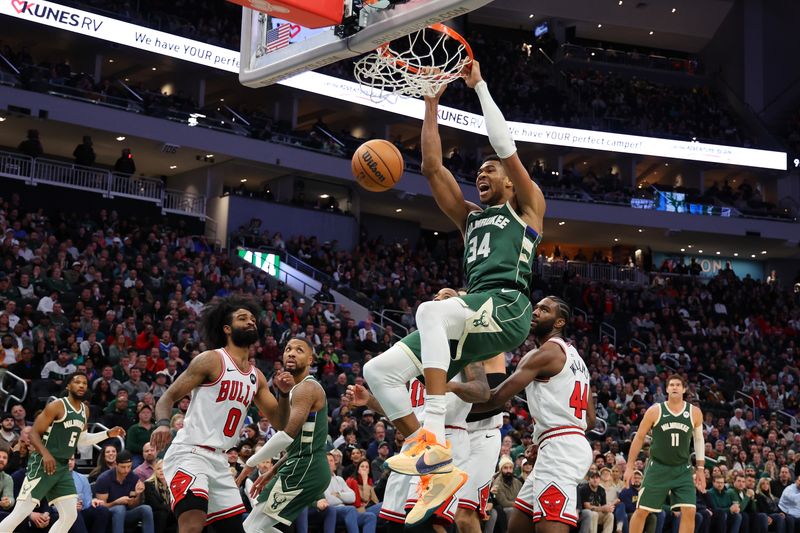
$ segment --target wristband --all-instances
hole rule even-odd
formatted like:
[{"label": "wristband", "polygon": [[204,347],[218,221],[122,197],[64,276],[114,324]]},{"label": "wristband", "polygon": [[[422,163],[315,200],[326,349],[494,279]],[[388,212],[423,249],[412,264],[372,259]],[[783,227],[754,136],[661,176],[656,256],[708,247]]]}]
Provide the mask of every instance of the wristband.
[{"label": "wristband", "polygon": [[171,423],[170,419],[164,418],[166,419],[160,419],[156,424],[157,427],[170,427]]}]

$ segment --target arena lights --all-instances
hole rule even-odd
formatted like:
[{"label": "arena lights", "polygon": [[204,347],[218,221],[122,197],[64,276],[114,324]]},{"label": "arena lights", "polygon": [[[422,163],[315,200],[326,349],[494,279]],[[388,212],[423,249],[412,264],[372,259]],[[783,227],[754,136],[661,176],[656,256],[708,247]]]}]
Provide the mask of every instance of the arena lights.
[{"label": "arena lights", "polygon": [[[42,9],[17,9],[18,2],[0,2],[0,14],[103,40],[172,58],[190,62],[232,73],[239,74],[239,52],[189,39],[43,0],[37,0],[36,5]],[[753,167],[776,170],[787,170],[787,154],[782,152],[734,147],[699,142],[693,137],[692,142],[516,122],[508,122],[515,141],[592,150]],[[364,94],[357,83],[309,71],[279,82],[284,86],[421,120],[424,115],[424,103],[420,100],[400,97],[378,102],[373,101],[368,94]],[[484,121],[482,116],[441,105],[439,124],[486,136]],[[187,121],[189,126],[196,126],[202,114],[192,113]],[[59,14],[59,16],[37,17],[38,12]]]}]

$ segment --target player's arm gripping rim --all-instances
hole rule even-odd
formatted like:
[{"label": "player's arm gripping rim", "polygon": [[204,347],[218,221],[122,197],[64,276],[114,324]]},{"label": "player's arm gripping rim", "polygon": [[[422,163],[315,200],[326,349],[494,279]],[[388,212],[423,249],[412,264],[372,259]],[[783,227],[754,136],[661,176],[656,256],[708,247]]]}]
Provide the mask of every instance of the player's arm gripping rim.
[{"label": "player's arm gripping rim", "polygon": [[623,477],[626,487],[630,488],[630,481],[633,475],[635,463],[643,446],[645,438],[660,417],[660,404],[657,403],[649,407],[642,418],[635,435],[630,446],[627,465]]},{"label": "player's arm gripping rim", "polygon": [[[316,412],[324,405],[325,399],[324,391],[319,384],[308,381],[304,381],[295,387],[292,395],[289,419],[283,431],[277,433],[247,461],[247,468],[251,471],[259,463],[274,456],[283,451],[300,435],[303,426],[312,410]],[[259,477],[251,488],[251,494],[259,494],[271,477],[268,472]]]},{"label": "player's arm gripping rim", "polygon": [[196,388],[206,383],[214,381],[224,370],[220,357],[215,350],[207,350],[192,360],[187,368],[167,390],[157,402],[155,411],[157,426],[151,435],[151,445],[160,451],[164,449],[171,439],[170,422],[174,404],[183,397],[188,395]]},{"label": "player's arm gripping rim", "polygon": [[425,97],[425,111],[423,125],[421,133],[422,153],[422,172],[428,182],[437,205],[453,222],[460,231],[464,233],[468,214],[473,211],[481,211],[480,207],[464,199],[462,191],[451,172],[443,166],[441,141],[438,129],[438,103],[446,85],[433,97]]},{"label": "player's arm gripping rim", "polygon": [[[536,378],[549,378],[560,372],[566,362],[566,356],[559,346],[552,342],[545,342],[543,345],[527,353],[522,359],[513,374],[497,387],[491,390],[490,397],[486,402],[474,404],[471,411],[475,413],[491,411],[503,405],[521,391]],[[593,417],[594,411],[593,406],[589,406]]]},{"label": "player's arm gripping rim", "polygon": [[31,444],[42,457],[42,463],[46,474],[51,475],[56,471],[56,461],[41,439],[42,435],[47,432],[53,421],[63,418],[65,414],[65,408],[63,402],[59,400],[50,402],[40,414],[36,418],[34,422],[30,437]]},{"label": "player's arm gripping rim", "polygon": [[483,362],[478,362],[467,365],[463,370],[465,381],[461,382],[451,381],[447,383],[447,391],[455,394],[462,400],[467,403],[479,403],[488,401],[490,399],[491,391],[487,380]]},{"label": "player's arm gripping rim", "polygon": [[538,233],[542,233],[546,204],[543,193],[539,187],[531,178],[519,157],[513,140],[508,130],[508,126],[500,110],[490,95],[486,82],[482,78],[478,61],[474,60],[466,68],[466,84],[475,90],[479,98],[485,121],[490,142],[501,162],[507,175],[513,183],[516,202],[516,208],[524,221]]}]

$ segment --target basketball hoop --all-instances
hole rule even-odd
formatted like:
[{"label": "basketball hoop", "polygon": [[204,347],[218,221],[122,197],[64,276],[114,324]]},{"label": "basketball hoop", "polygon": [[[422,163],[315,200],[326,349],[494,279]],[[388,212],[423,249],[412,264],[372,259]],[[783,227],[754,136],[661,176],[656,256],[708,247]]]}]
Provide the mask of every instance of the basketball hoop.
[{"label": "basketball hoop", "polygon": [[443,86],[462,76],[464,67],[470,64],[473,58],[472,50],[467,41],[456,31],[440,23],[437,23],[421,30],[382,45],[373,53],[367,55],[356,62],[354,72],[357,80],[374,101],[382,101],[392,95],[403,95],[416,98],[435,95]]}]

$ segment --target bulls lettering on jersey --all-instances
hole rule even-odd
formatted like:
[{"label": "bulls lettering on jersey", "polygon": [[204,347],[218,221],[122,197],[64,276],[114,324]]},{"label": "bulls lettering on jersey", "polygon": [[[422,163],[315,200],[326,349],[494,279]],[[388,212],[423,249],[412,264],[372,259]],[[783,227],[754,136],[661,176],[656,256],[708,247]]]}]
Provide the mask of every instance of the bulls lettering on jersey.
[{"label": "bulls lettering on jersey", "polygon": [[178,431],[174,441],[179,444],[207,446],[223,450],[236,446],[243,426],[245,417],[258,389],[258,376],[254,367],[245,372],[241,371],[233,359],[224,349],[217,350],[222,364],[222,371],[215,381],[201,386],[194,390],[184,423],[184,428]]},{"label": "bulls lettering on jersey", "polygon": [[586,420],[590,391],[590,372],[574,346],[559,338],[551,338],[546,342],[555,342],[566,355],[566,360],[560,372],[547,379],[536,379],[526,387],[529,408],[535,421],[534,434],[534,441],[538,443],[547,438],[566,433],[583,433],[587,426]]}]

